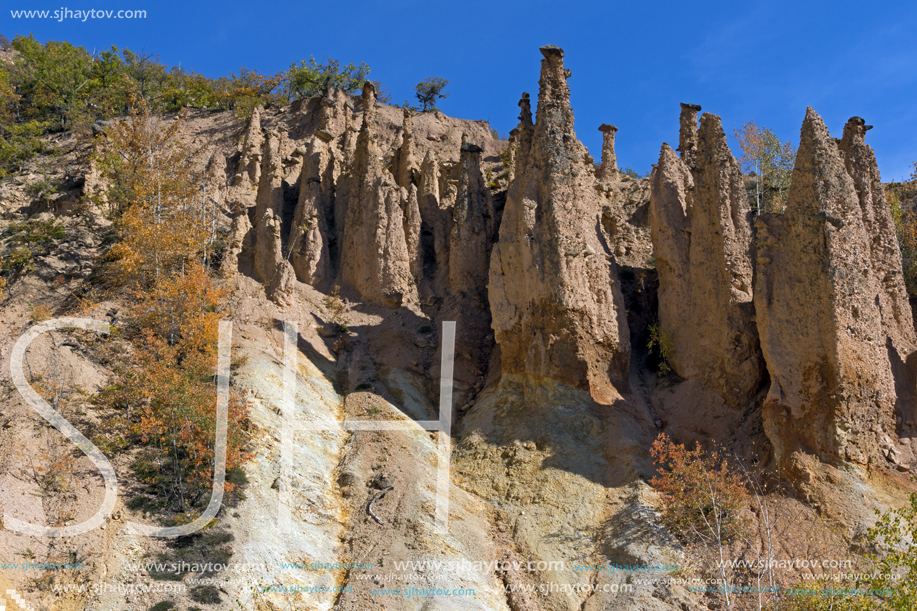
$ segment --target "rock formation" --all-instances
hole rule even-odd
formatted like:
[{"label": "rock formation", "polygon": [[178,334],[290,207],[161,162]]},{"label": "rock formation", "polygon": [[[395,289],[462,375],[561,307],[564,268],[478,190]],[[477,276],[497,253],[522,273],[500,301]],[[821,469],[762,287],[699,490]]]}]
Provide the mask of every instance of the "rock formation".
[{"label": "rock formation", "polygon": [[[405,234],[405,215],[402,202],[409,202],[409,194],[398,187],[389,173],[384,170],[376,142],[376,129],[374,123],[375,89],[368,81],[363,88],[363,122],[357,141],[353,160],[340,182],[341,211],[343,218],[340,245],[341,266],[340,275],[342,280],[355,288],[364,299],[382,305],[397,307],[418,296],[412,270],[412,257]],[[419,212],[416,224],[419,233]]]},{"label": "rock formation", "polygon": [[415,167],[413,134],[412,121],[412,111],[406,107],[403,111],[402,143],[399,149],[397,160],[397,168],[395,174],[398,185],[403,188],[408,189],[410,185],[415,183]]},{"label": "rock formation", "polygon": [[492,217],[490,197],[481,169],[481,157],[482,149],[474,144],[467,143],[462,145],[460,162],[461,170],[458,192],[455,204],[452,209],[453,220],[450,239],[449,278],[450,293],[457,294],[464,291],[477,296],[482,296],[486,290],[488,274],[490,243],[487,227],[488,218]]},{"label": "rock formation", "polygon": [[263,144],[263,161],[257,195],[254,216],[254,271],[256,279],[269,284],[273,278],[277,266],[283,257],[281,232],[283,208],[283,167],[281,151],[282,136],[271,133]]},{"label": "rock formation", "polygon": [[832,140],[821,118],[809,107],[805,118],[785,214],[762,214],[756,222],[758,255],[755,299],[761,343],[772,381],[764,407],[764,424],[779,462],[798,478],[804,454],[813,454],[830,463],[841,460],[864,464],[881,459],[879,448],[888,445],[895,429],[896,382],[890,357],[890,344],[901,350],[913,346],[914,331],[900,293],[900,257],[892,245],[894,238],[880,190],[874,157],[861,139],[866,128],[856,118],[848,123],[842,141]]},{"label": "rock formation", "polygon": [[680,152],[682,160],[692,168],[696,158],[696,151],[698,143],[697,124],[697,114],[702,109],[700,105],[682,103],[681,106],[679,138],[679,146],[677,150]]},{"label": "rock formation", "polygon": [[518,104],[520,107],[519,124],[515,130],[516,151],[514,154],[513,176],[516,177],[520,176],[524,171],[530,155],[535,127],[532,120],[530,96],[528,93],[523,93]]},{"label": "rock formation", "polygon": [[238,180],[246,180],[252,184],[258,184],[260,179],[263,139],[261,128],[261,110],[259,106],[254,107],[244,138],[240,162]]},{"label": "rock formation", "polygon": [[601,173],[602,177],[608,177],[614,175],[618,171],[615,150],[615,135],[617,127],[607,124],[603,124],[598,128],[603,134],[603,141],[601,163]]},{"label": "rock formation", "polygon": [[284,173],[282,155],[282,134],[270,133],[264,141],[262,151],[263,163],[260,172],[260,178],[258,184],[255,213],[256,227],[267,210],[271,210],[274,216],[280,217],[283,210],[283,179]]},{"label": "rock formation", "polygon": [[[659,276],[659,324],[674,344],[674,354],[669,363],[681,377],[700,381],[720,393],[729,404],[744,407],[761,385],[764,371],[754,323],[752,280],[752,236],[747,198],[740,169],[729,148],[718,116],[704,113],[699,130],[682,150],[695,160],[694,171],[665,144],[654,174],[650,210],[650,220],[656,265]],[[682,120],[682,133],[692,132]],[[690,106],[681,119],[695,111]]]},{"label": "rock formation", "polygon": [[421,219],[421,252],[425,274],[428,267],[430,272],[437,274],[436,285],[440,288],[447,280],[448,270],[449,242],[451,230],[451,217],[441,204],[439,166],[435,153],[430,149],[421,164],[418,191],[418,202]]},{"label": "rock formation", "polygon": [[231,277],[238,272],[238,259],[245,246],[245,240],[251,228],[251,224],[246,211],[242,210],[234,215],[227,241],[228,244],[223,256],[220,266],[220,275],[225,278]]},{"label": "rock formation", "polygon": [[912,312],[909,304],[902,272],[901,255],[896,237],[894,222],[891,215],[873,151],[864,141],[865,134],[870,128],[861,117],[852,117],[845,126],[839,147],[843,154],[846,170],[853,180],[859,201],[863,224],[870,238],[870,268],[884,290],[879,291],[878,296],[884,333],[890,338],[894,348],[902,358],[917,349]]},{"label": "rock formation", "polygon": [[[493,246],[488,289],[496,341],[500,345],[503,371],[552,378],[577,387],[589,389],[599,401],[613,400],[617,395],[613,386],[625,384],[629,365],[629,338],[615,263],[606,258],[599,234],[599,206],[594,173],[585,148],[575,137],[567,83],[569,72],[563,66],[563,50],[554,46],[544,46],[542,62],[538,111],[528,155],[521,137],[518,160],[528,157],[510,188],[499,234],[499,242]],[[523,125],[524,129],[527,99],[523,97]]]},{"label": "rock formation", "polygon": [[329,225],[334,219],[334,161],[332,152],[320,138],[316,137],[309,145],[299,183],[299,196],[294,215],[289,241],[292,254],[290,259],[297,278],[304,283],[320,287],[331,281],[335,274]]},{"label": "rock formation", "polygon": [[269,285],[272,281],[279,265],[284,261],[281,236],[281,220],[275,216],[272,210],[268,209],[262,216],[256,228],[254,236],[254,261],[253,265],[255,276],[261,282]]}]

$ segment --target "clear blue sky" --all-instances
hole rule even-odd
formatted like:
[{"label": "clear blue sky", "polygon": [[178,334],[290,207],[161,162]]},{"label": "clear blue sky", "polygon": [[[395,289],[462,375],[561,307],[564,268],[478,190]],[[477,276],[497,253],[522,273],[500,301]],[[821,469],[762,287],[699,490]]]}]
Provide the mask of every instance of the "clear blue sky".
[{"label": "clear blue sky", "polygon": [[[677,143],[679,102],[693,102],[722,117],[727,133],[751,118],[796,144],[807,105],[815,107],[836,137],[849,116],[859,115],[875,126],[866,139],[875,149],[884,180],[906,177],[917,152],[917,2],[694,2],[594,2],[469,0],[447,3],[434,0],[256,2],[231,0],[215,3],[86,0],[61,0],[59,4],[19,0],[7,0],[0,16],[0,33],[9,36],[32,33],[40,40],[66,40],[92,50],[118,46],[157,52],[164,63],[184,65],[212,77],[238,70],[240,64],[263,73],[284,70],[297,59],[331,57],[346,63],[365,61],[398,103],[413,96],[413,86],[429,75],[450,79],[450,97],[439,105],[447,114],[470,119],[487,119],[503,133],[515,126],[521,91],[536,96],[541,44],[555,44],[565,48],[578,135],[595,155],[600,152],[600,123],[617,124],[618,164],[644,172],[656,161],[662,141]],[[147,19],[67,21],[11,19],[10,9],[58,9],[65,6],[70,9],[146,9]]]}]

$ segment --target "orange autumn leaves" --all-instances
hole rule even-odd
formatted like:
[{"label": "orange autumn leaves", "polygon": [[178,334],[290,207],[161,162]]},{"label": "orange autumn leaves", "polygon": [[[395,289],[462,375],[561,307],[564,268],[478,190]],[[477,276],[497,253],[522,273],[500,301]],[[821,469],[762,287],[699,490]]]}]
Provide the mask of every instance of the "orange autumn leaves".
[{"label": "orange autumn leaves", "polygon": [[[209,262],[213,252],[217,206],[207,195],[206,159],[203,151],[181,140],[182,117],[165,127],[141,106],[138,112],[109,126],[104,149],[96,160],[109,186],[106,196],[121,239],[111,250],[106,276],[112,284],[124,287],[133,297],[127,318],[133,358],[119,369],[116,382],[107,394],[111,403],[132,410],[131,433],[148,448],[146,471],[155,473],[147,479],[156,495],[177,511],[193,513],[199,500],[206,503],[212,482],[216,423],[216,369],[219,325],[226,293],[210,275]],[[245,396],[231,389],[228,426],[227,471],[237,469],[244,460],[242,426],[248,415]]]},{"label": "orange autumn leaves", "polygon": [[705,451],[698,445],[692,450],[674,442],[666,434],[661,434],[651,446],[651,454],[660,472],[648,482],[661,494],[662,506],[662,518],[667,527],[674,532],[680,532],[688,538],[709,543],[720,543],[740,536],[746,527],[740,515],[742,508],[751,503],[745,476],[732,467],[722,450]]},{"label": "orange autumn leaves", "polygon": [[108,187],[106,194],[110,213],[116,220],[122,238],[109,254],[113,262],[111,276],[122,282],[148,286],[171,274],[180,273],[190,260],[205,263],[212,252],[215,235],[216,205],[207,194],[206,151],[182,140],[181,129],[184,124],[184,115],[180,114],[171,124],[165,125],[140,103],[139,108],[128,119],[114,122],[106,129],[106,139],[96,160]]}]

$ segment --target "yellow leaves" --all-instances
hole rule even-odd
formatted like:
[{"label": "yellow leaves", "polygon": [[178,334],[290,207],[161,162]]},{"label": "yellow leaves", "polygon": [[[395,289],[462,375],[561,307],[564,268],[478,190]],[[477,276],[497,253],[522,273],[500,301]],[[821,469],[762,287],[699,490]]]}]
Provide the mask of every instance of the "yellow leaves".
[{"label": "yellow leaves", "polygon": [[107,131],[106,149],[97,157],[98,166],[110,186],[107,196],[123,240],[112,251],[112,275],[119,282],[147,286],[159,278],[179,272],[191,259],[205,260],[212,241],[212,228],[217,208],[206,196],[206,166],[205,151],[182,140],[181,131],[185,118],[183,113],[168,126],[149,113],[145,104],[141,102],[135,112],[126,119],[113,122]]},{"label": "yellow leaves", "polygon": [[757,126],[753,120],[743,125],[741,130],[734,130],[734,134],[742,153],[738,160],[744,174],[755,173],[755,189],[754,200],[758,212],[780,212],[784,209],[795,160],[796,150],[789,141],[782,143],[770,129]]}]

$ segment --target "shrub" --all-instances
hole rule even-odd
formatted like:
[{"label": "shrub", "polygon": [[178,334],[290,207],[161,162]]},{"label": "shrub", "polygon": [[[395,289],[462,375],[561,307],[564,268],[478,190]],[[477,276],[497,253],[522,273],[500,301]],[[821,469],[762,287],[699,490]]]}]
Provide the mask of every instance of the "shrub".
[{"label": "shrub", "polygon": [[649,482],[662,496],[662,519],[669,529],[689,540],[705,542],[725,542],[736,538],[744,532],[746,525],[739,512],[751,502],[745,483],[745,477],[731,466],[721,450],[705,451],[697,444],[694,450],[689,450],[683,445],[675,444],[666,434],[660,434],[652,445],[651,454],[659,471]]},{"label": "shrub", "polygon": [[671,361],[674,357],[675,353],[674,341],[671,335],[661,327],[659,321],[652,323],[649,327],[649,332],[650,336],[647,346],[651,354],[655,353],[659,360],[658,373],[659,376],[664,376],[672,373]]},{"label": "shrub", "polygon": [[190,592],[191,599],[196,602],[206,604],[217,604],[221,602],[221,598],[219,594],[219,590],[214,586],[210,585],[205,585],[192,588]]},{"label": "shrub", "polygon": [[[327,58],[319,64],[311,55],[308,61],[294,62],[286,74],[286,86],[291,100],[318,96],[326,97],[333,87],[352,94],[361,90],[370,72],[369,66],[363,62],[358,66],[352,63],[342,66],[338,60]],[[381,93],[381,89],[377,85],[376,90]]]},{"label": "shrub", "polygon": [[[153,493],[180,512],[192,511],[209,491],[212,483],[214,455],[213,443],[216,426],[216,392],[213,373],[216,365],[217,331],[223,292],[215,287],[203,268],[199,265],[190,268],[185,275],[165,279],[138,297],[130,316],[138,328],[135,344],[136,356],[134,362],[118,368],[115,382],[104,394],[108,404],[135,406],[140,420],[132,425],[133,434],[150,448],[151,458],[139,474],[151,485]],[[227,469],[238,469],[244,459],[242,425],[247,416],[247,405],[243,394],[232,392],[229,405],[227,455]],[[227,481],[226,490],[230,494],[235,486]]]},{"label": "shrub", "polygon": [[329,310],[330,316],[330,321],[334,327],[336,332],[341,333],[346,333],[348,329],[344,322],[343,315],[346,310],[346,307],[339,294],[340,286],[335,285],[329,294],[324,299],[324,305]]},{"label": "shrub", "polygon": [[867,530],[867,537],[870,542],[886,548],[888,552],[867,554],[868,558],[876,564],[871,577],[860,584],[871,589],[883,591],[883,609],[898,611],[911,610],[917,598],[917,494],[911,494],[907,506],[884,513],[876,512],[879,519],[873,527]]},{"label": "shrub", "polygon": [[0,178],[21,170],[24,164],[35,156],[48,150],[48,146],[41,137],[50,124],[46,122],[34,120],[19,124],[7,124],[0,126]]}]

